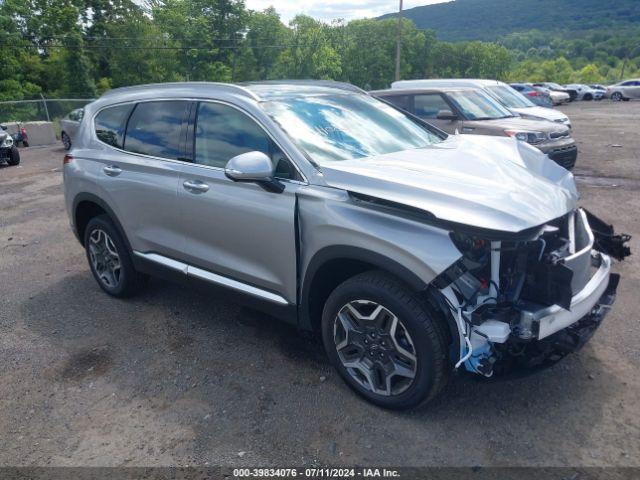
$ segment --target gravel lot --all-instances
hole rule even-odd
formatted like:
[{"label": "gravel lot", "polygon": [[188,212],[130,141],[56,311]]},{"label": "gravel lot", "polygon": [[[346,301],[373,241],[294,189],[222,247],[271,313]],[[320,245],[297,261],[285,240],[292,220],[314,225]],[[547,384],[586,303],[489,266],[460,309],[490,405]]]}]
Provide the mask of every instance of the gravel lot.
[{"label": "gravel lot", "polygon": [[[407,466],[435,465],[442,466],[640,466],[640,332],[638,326],[639,254],[614,267],[623,276],[615,309],[586,348],[549,370],[527,378],[491,383],[457,378],[443,399],[429,408],[407,413],[393,413],[368,405],[351,393],[327,363],[317,342],[299,337],[295,330],[252,310],[154,279],[142,295],[127,301],[112,299],[100,291],[90,274],[83,251],[69,229],[61,187],[62,147],[23,149],[21,167],[0,167],[0,465],[238,465],[288,466],[314,463]],[[580,151],[576,173],[585,206],[634,237],[631,248],[640,253],[640,135],[640,102],[612,103],[607,101],[572,104],[561,109],[571,116]]]}]

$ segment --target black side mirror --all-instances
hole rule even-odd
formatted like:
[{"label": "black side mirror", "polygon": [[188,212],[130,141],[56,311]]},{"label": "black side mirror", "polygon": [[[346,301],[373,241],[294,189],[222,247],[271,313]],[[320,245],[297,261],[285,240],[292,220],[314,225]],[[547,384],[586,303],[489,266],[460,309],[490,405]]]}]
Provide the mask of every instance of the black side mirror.
[{"label": "black side mirror", "polygon": [[458,117],[456,114],[449,110],[442,110],[438,111],[437,116],[436,118],[442,120],[448,120],[453,121],[458,119]]}]

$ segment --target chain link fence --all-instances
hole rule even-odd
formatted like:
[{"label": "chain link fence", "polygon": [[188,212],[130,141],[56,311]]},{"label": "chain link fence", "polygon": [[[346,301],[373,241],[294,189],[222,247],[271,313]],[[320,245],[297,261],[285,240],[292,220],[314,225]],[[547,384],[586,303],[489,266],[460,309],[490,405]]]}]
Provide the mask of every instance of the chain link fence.
[{"label": "chain link fence", "polygon": [[66,116],[70,112],[76,109],[81,108],[92,101],[94,99],[80,98],[72,98],[54,99],[41,97],[41,99],[9,101],[0,101],[0,124],[15,122],[21,124],[34,121],[47,121],[52,122],[57,136],[59,137],[59,120]]}]

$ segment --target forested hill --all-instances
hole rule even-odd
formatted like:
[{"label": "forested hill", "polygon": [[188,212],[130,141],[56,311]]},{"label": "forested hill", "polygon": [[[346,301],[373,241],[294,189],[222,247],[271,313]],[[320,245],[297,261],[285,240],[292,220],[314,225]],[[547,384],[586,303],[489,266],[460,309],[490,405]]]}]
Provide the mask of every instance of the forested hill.
[{"label": "forested hill", "polygon": [[[640,0],[457,0],[452,2],[421,6],[405,10],[404,15],[415,23],[418,28],[434,29],[439,39],[451,41],[466,40],[494,40],[506,34],[531,30],[549,31],[564,34],[574,31],[610,29],[617,29],[640,26]],[[393,12],[380,18],[394,17]]]}]

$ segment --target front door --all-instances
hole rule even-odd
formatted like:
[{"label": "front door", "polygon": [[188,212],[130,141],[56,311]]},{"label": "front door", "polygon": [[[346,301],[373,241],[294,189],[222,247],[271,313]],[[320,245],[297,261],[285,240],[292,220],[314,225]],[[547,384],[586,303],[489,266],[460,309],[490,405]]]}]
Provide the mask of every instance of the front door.
[{"label": "front door", "polygon": [[[302,185],[297,170],[256,120],[234,107],[222,103],[199,102],[193,136],[194,143],[193,162],[184,164],[179,191],[185,237],[185,258],[188,263],[197,267],[200,275],[213,274],[217,283],[231,282],[238,289],[253,293],[259,288],[258,296],[269,299],[268,291],[291,303],[296,302],[296,242],[295,219],[296,192]],[[282,193],[271,192],[254,183],[234,182],[225,176],[224,167],[230,158],[249,151],[262,151],[273,160],[278,176],[282,177],[285,188]]]}]

